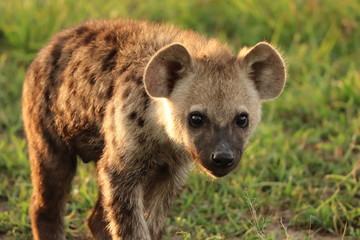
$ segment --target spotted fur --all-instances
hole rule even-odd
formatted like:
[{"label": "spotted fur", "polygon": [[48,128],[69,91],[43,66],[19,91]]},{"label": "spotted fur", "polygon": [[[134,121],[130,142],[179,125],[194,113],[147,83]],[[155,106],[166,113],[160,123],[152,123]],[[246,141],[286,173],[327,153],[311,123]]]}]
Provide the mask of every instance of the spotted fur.
[{"label": "spotted fur", "polygon": [[[28,70],[23,89],[23,119],[28,141],[32,183],[34,187],[30,211],[34,239],[65,239],[63,220],[66,199],[77,165],[76,156],[80,156],[83,162],[95,162],[98,170],[99,198],[88,220],[89,227],[95,239],[150,240],[161,240],[165,217],[172,201],[180,191],[193,162],[197,162],[205,171],[214,176],[224,176],[236,167],[251,134],[260,120],[261,102],[279,95],[285,83],[285,70],[283,61],[274,48],[266,43],[261,43],[252,48],[245,48],[236,56],[223,44],[214,39],[208,39],[192,31],[183,31],[173,26],[157,25],[135,21],[92,21],[60,32],[40,51]],[[228,161],[229,167],[217,166],[213,159],[216,154],[224,154],[225,149],[234,159]],[[189,124],[189,116],[195,111],[204,118],[201,127],[195,128]],[[249,120],[249,126],[240,128],[237,123],[237,115],[245,113]]]}]

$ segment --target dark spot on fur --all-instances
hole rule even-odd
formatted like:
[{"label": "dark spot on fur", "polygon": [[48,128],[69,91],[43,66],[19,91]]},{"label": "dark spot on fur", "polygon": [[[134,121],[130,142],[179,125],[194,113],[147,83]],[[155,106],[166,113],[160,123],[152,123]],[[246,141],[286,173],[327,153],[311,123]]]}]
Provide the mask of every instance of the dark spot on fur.
[{"label": "dark spot on fur", "polygon": [[53,49],[50,56],[51,56],[51,68],[52,66],[49,76],[50,85],[51,84],[53,85],[56,79],[58,70],[58,62],[61,55],[61,50],[62,52],[63,46],[61,45],[55,45],[53,48]]},{"label": "dark spot on fur", "polygon": [[83,46],[84,45],[87,45],[91,43],[91,42],[95,40],[95,39],[98,34],[98,32],[89,32],[84,38],[82,41]]},{"label": "dark spot on fur", "polygon": [[134,111],[130,113],[129,117],[132,121],[133,120],[137,117],[137,112]]},{"label": "dark spot on fur", "polygon": [[118,42],[117,35],[113,33],[110,33],[105,36],[105,41],[108,43],[116,45]]},{"label": "dark spot on fur", "polygon": [[88,27],[84,26],[80,26],[76,29],[76,33],[79,35],[82,35],[83,33],[88,31],[90,29]]},{"label": "dark spot on fur", "polygon": [[138,126],[140,127],[144,127],[145,121],[144,119],[140,118],[138,120]]},{"label": "dark spot on fur", "polygon": [[59,111],[58,109],[58,114],[63,117],[64,115],[65,117],[65,113],[64,110],[60,109]]},{"label": "dark spot on fur", "polygon": [[98,46],[94,44],[90,46],[89,49],[89,54],[90,56],[94,56],[96,53],[97,55],[96,51],[98,48]]},{"label": "dark spot on fur", "polygon": [[127,99],[130,94],[131,90],[130,86],[129,88],[128,86],[124,91],[122,95],[122,99],[125,100]]},{"label": "dark spot on fur", "polygon": [[[32,106],[34,105],[30,106],[27,112],[28,115],[32,115],[32,114],[35,110],[34,106]],[[5,128],[7,126],[4,124],[1,126]]]},{"label": "dark spot on fur", "polygon": [[150,104],[150,100],[148,96],[146,99],[145,97],[144,106],[144,111],[148,108]]},{"label": "dark spot on fur", "polygon": [[110,51],[110,52],[104,60],[102,66],[102,71],[111,71],[115,68],[116,64],[116,59],[114,59],[117,54],[117,49],[114,49]]},{"label": "dark spot on fur", "polygon": [[119,72],[119,74],[121,74],[127,71],[127,70],[131,65],[131,63],[126,63],[128,64],[124,64],[120,67]]},{"label": "dark spot on fur", "polygon": [[45,96],[44,96],[46,104],[47,103],[48,103],[50,99],[50,91],[51,90],[47,89],[45,91]]},{"label": "dark spot on fur", "polygon": [[81,61],[80,61],[76,62],[76,63],[71,71],[71,76],[74,76],[74,74],[77,70],[79,66],[81,63]]},{"label": "dark spot on fur", "polygon": [[99,113],[101,114],[99,116],[102,121],[104,118],[105,112],[103,111]]},{"label": "dark spot on fur", "polygon": [[109,99],[113,96],[114,86],[112,85],[110,85],[108,89],[107,90],[106,96],[108,100]]},{"label": "dark spot on fur", "polygon": [[64,35],[60,37],[59,36],[59,41],[57,42],[64,43],[66,42],[73,37],[73,35],[69,34],[68,35]]},{"label": "dark spot on fur", "polygon": [[74,81],[75,80],[71,79],[69,81],[69,88],[72,89],[74,88]]},{"label": "dark spot on fur", "polygon": [[83,71],[84,75],[87,75],[89,72],[90,71],[88,66],[87,65],[84,69],[84,73]]},{"label": "dark spot on fur", "polygon": [[[66,35],[66,36],[59,37],[58,41],[54,44],[52,50],[50,54],[51,60],[50,59],[52,67],[48,77],[51,87],[56,88],[57,88],[58,83],[56,83],[56,80],[58,80],[59,73],[66,67],[68,60],[69,62],[68,54],[70,53],[67,53],[63,52],[64,47],[67,43],[67,40],[72,37],[70,35]],[[64,59],[62,63],[60,65],[59,62],[62,59]],[[61,56],[64,54],[64,57]]]},{"label": "dark spot on fur", "polygon": [[104,118],[105,110],[105,106],[102,106],[99,111],[99,115],[102,120]]},{"label": "dark spot on fur", "polygon": [[67,64],[72,57],[73,53],[73,49],[69,49],[71,50],[65,51],[66,58],[65,56],[66,61],[67,60],[66,62]]},{"label": "dark spot on fur", "polygon": [[138,77],[140,78],[136,78],[136,80],[135,80],[137,85],[142,85],[143,84],[143,80],[142,77]]},{"label": "dark spot on fur", "polygon": [[56,67],[60,57],[61,57],[62,50],[64,46],[60,43],[59,43],[55,45],[54,45],[50,55],[52,59],[51,64],[54,69]]},{"label": "dark spot on fur", "polygon": [[89,78],[89,83],[93,86],[95,84],[96,80],[95,74],[93,73],[92,73]]},{"label": "dark spot on fur", "polygon": [[224,70],[226,67],[226,65],[222,64],[217,64],[216,66],[216,70],[219,72],[224,71]]},{"label": "dark spot on fur", "polygon": [[144,111],[149,107],[150,103],[150,98],[146,91],[144,90],[142,94],[142,95],[144,99],[144,104],[143,102],[144,107]]},{"label": "dark spot on fur", "polygon": [[130,82],[133,78],[134,77],[133,74],[130,74],[126,75],[125,79],[125,83]]},{"label": "dark spot on fur", "polygon": [[45,109],[45,113],[46,115],[50,115],[51,113],[49,106],[48,105]]}]

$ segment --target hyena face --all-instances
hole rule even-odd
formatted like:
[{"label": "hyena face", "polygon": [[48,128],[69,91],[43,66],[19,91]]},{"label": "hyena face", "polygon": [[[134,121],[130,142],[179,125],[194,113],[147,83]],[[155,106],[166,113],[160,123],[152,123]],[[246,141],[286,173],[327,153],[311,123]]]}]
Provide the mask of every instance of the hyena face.
[{"label": "hyena face", "polygon": [[170,45],[159,51],[150,61],[146,69],[144,78],[147,91],[149,95],[157,99],[162,106],[157,114],[159,119],[163,119],[162,123],[165,127],[169,136],[176,141],[184,145],[193,158],[212,176],[221,177],[226,175],[238,166],[242,154],[251,134],[260,120],[261,110],[261,101],[274,98],[279,95],[283,88],[285,81],[285,69],[283,61],[278,53],[268,43],[261,43],[250,49],[243,49],[237,57],[225,54],[219,62],[219,57],[205,56],[199,58],[191,55],[184,46],[177,44]]}]

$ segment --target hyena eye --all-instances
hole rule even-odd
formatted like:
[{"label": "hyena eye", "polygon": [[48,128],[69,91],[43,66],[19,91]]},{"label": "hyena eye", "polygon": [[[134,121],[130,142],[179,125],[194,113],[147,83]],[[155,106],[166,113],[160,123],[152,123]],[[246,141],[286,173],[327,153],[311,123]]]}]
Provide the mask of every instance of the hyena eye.
[{"label": "hyena eye", "polygon": [[197,128],[197,127],[201,127],[204,123],[204,118],[202,114],[197,112],[193,113],[192,112],[189,116],[189,122],[191,126]]},{"label": "hyena eye", "polygon": [[249,122],[248,119],[248,114],[244,113],[242,113],[237,117],[236,121],[236,125],[242,128],[243,128],[247,127]]}]

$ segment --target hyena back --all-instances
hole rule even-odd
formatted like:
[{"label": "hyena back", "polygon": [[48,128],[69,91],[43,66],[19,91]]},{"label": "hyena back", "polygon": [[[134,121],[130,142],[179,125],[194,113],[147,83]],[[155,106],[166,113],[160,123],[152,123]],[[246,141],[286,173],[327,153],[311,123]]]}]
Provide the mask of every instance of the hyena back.
[{"label": "hyena back", "polygon": [[30,212],[34,239],[65,239],[63,220],[66,199],[77,166],[76,155],[86,162],[95,161],[98,173],[99,197],[87,223],[95,239],[152,240],[161,239],[165,217],[172,200],[179,192],[194,161],[213,177],[225,176],[237,166],[250,136],[260,120],[262,101],[277,97],[282,91],[285,81],[285,68],[282,58],[272,46],[262,42],[251,48],[243,48],[236,57],[225,45],[213,39],[208,39],[192,31],[182,31],[174,27],[133,21],[91,21],[84,24],[58,33],[39,53],[29,68],[23,88],[23,117],[29,148],[33,187]]}]

